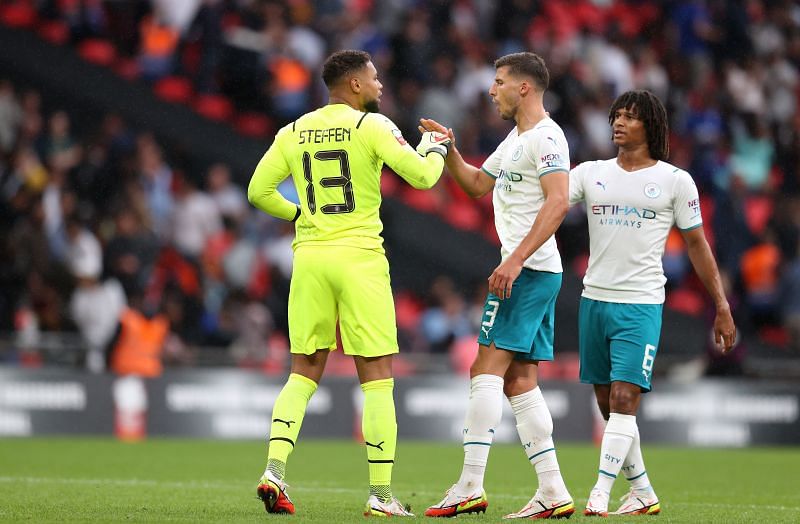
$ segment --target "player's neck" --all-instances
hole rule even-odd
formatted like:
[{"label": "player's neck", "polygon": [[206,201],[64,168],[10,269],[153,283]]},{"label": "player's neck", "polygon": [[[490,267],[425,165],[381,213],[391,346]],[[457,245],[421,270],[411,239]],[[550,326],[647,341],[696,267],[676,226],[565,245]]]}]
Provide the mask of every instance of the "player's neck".
[{"label": "player's neck", "polygon": [[358,111],[364,111],[364,109],[359,107],[355,101],[339,95],[331,93],[329,97],[328,105],[343,104],[347,105],[354,109]]},{"label": "player's neck", "polygon": [[524,103],[520,105],[515,116],[515,120],[518,134],[521,134],[531,129],[541,121],[546,118],[548,118],[548,115],[541,103],[526,106]]},{"label": "player's neck", "polygon": [[624,170],[630,172],[650,167],[656,164],[657,160],[652,158],[646,145],[629,149],[621,147],[619,148],[616,162]]}]

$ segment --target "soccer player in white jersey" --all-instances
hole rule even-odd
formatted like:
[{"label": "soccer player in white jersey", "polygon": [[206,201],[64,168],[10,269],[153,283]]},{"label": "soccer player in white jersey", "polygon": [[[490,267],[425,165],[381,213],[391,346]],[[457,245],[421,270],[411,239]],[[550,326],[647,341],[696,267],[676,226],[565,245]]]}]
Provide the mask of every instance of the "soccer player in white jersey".
[{"label": "soccer player in white jersey", "polygon": [[[527,52],[505,55],[495,62],[496,76],[489,93],[502,117],[517,124],[480,169],[467,163],[453,146],[445,163],[450,173],[468,195],[478,198],[492,190],[496,227],[501,243],[502,261],[488,279],[489,293],[484,306],[478,354],[471,368],[470,394],[463,434],[464,461],[460,480],[447,491],[443,500],[426,511],[426,516],[449,517],[464,513],[485,512],[488,502],[483,486],[484,474],[495,429],[501,420],[503,395],[507,396],[514,412],[523,449],[538,475],[539,486],[533,497],[520,511],[510,514],[506,518],[566,518],[574,512],[574,504],[561,476],[552,437],[553,421],[537,383],[537,362],[553,359],[554,314],[556,298],[561,286],[562,267],[554,236],[568,209],[569,150],[563,131],[547,114],[543,105],[543,95],[549,84],[549,74],[542,57]],[[436,122],[422,119],[421,130],[447,132],[454,141],[453,133]]]},{"label": "soccer player in white jersey", "polygon": [[618,153],[614,159],[582,163],[570,172],[570,203],[585,202],[590,240],[590,256],[580,305],[579,322],[580,380],[593,385],[598,405],[607,422],[601,446],[598,480],[591,492],[584,515],[607,516],[610,490],[621,471],[631,483],[631,490],[615,514],[657,514],[660,510],[659,500],[649,481],[642,458],[636,415],[642,393],[650,390],[653,367],[660,336],[665,278],[661,262],[668,234],[673,224],[678,227],[686,243],[690,260],[715,303],[714,337],[725,352],[734,344],[736,330],[714,258],[704,235],[697,189],[688,173],[665,162],[668,156],[668,124],[665,108],[653,94],[647,91],[628,91],[616,99],[609,112],[609,119]]}]

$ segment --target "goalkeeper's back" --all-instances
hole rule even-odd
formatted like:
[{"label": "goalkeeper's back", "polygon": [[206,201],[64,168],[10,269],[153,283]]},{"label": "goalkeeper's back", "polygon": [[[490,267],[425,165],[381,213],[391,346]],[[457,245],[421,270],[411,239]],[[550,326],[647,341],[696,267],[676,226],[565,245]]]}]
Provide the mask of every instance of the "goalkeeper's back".
[{"label": "goalkeeper's back", "polygon": [[[282,128],[256,168],[248,192],[249,199],[256,207],[281,218],[297,220],[294,246],[307,243],[335,244],[382,250],[382,224],[378,213],[381,201],[380,179],[383,163],[387,164],[415,188],[430,188],[441,175],[444,162],[440,155],[421,156],[405,141],[397,127],[386,117],[378,113],[361,112],[343,103],[334,103],[308,113]],[[276,191],[276,186],[291,173],[300,201],[299,211]]]}]

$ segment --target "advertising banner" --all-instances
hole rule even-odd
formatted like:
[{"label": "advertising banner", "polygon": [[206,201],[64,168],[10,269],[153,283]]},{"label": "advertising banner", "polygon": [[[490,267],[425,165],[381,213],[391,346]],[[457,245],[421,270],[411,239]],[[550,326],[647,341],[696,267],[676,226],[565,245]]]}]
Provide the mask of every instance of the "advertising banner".
[{"label": "advertising banner", "polygon": [[[284,383],[284,377],[269,377],[256,372],[231,369],[209,370],[173,370],[156,379],[89,374],[80,370],[0,368],[0,436],[95,434],[135,440],[149,435],[231,439],[262,439],[268,436],[272,406]],[[654,391],[643,396],[637,420],[642,439],[650,443],[701,446],[743,447],[753,445],[800,444],[800,384],[734,380],[703,380],[690,383],[654,382]],[[468,377],[449,375],[423,375],[396,379],[395,396],[399,436],[403,438],[460,441],[469,390]],[[302,431],[303,437],[360,438],[362,393],[355,377],[325,377],[309,404]],[[591,441],[603,432],[591,386],[574,382],[546,381],[541,387],[554,421],[554,436],[557,441]],[[517,442],[514,417],[505,401],[503,419],[495,434],[497,442]]]}]

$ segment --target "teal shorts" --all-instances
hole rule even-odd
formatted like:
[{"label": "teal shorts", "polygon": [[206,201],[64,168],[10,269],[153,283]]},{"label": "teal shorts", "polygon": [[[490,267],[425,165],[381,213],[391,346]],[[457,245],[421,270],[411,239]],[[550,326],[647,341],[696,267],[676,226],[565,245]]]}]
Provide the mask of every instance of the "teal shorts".
[{"label": "teal shorts", "polygon": [[555,306],[562,279],[561,273],[551,273],[524,268],[513,284],[510,298],[503,300],[491,293],[488,294],[484,307],[478,340],[479,344],[488,346],[493,342],[497,348],[515,352],[515,358],[521,360],[553,360],[553,349]]},{"label": "teal shorts", "polygon": [[580,379],[584,383],[605,385],[615,381],[628,382],[639,386],[645,392],[650,390],[653,367],[661,331],[663,304],[635,304],[615,303],[592,300],[584,297],[580,301],[579,326]]}]

